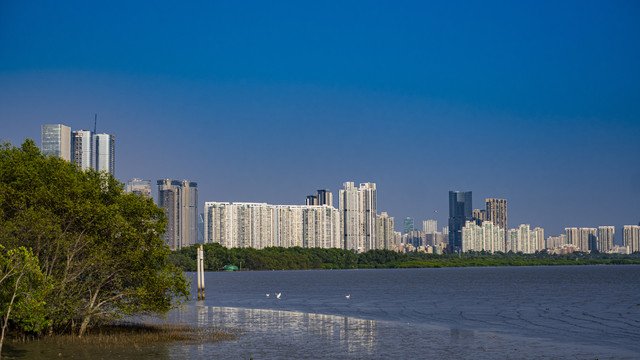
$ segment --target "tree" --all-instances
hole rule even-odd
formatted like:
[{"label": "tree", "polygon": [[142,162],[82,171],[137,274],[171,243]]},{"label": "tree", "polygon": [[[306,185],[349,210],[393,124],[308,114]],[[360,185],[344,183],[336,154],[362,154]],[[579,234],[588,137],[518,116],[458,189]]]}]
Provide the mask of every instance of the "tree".
[{"label": "tree", "polygon": [[8,251],[0,244],[0,322],[1,326],[0,341],[0,354],[10,319],[14,321],[23,331],[39,331],[48,325],[46,318],[45,303],[42,299],[49,288],[39,267],[37,259],[30,250],[22,247]]},{"label": "tree", "polygon": [[26,140],[19,149],[5,144],[0,149],[0,242],[12,248],[21,246],[30,247],[38,258],[44,277],[54,285],[46,298],[49,318],[52,322],[49,331],[76,331],[81,337],[93,320],[112,320],[135,314],[160,315],[188,300],[189,295],[188,284],[182,272],[166,262],[169,251],[160,236],[164,231],[166,222],[164,212],[149,199],[123,193],[123,186],[108,173],[100,173],[93,170],[82,171],[73,164],[55,157],[42,155],[32,140]]}]

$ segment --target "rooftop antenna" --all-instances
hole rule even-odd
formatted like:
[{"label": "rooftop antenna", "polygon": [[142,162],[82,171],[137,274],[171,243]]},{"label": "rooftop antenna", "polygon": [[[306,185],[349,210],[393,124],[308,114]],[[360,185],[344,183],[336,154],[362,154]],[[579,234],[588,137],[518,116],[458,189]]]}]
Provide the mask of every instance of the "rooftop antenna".
[{"label": "rooftop antenna", "polygon": [[97,114],[96,112],[94,119],[94,134],[96,133],[97,125]]}]

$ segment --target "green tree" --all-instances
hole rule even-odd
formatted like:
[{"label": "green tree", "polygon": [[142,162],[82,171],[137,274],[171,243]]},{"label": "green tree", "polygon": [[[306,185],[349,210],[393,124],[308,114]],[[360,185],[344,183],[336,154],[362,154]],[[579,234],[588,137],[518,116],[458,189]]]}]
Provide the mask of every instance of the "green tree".
[{"label": "green tree", "polygon": [[47,326],[49,322],[46,318],[45,304],[43,297],[49,289],[48,285],[39,267],[38,260],[31,251],[23,247],[7,251],[1,244],[0,247],[0,321],[1,325],[0,344],[0,355],[9,321],[13,321],[21,330],[31,332],[39,331]]},{"label": "green tree", "polygon": [[107,173],[79,170],[75,165],[55,157],[42,155],[33,141],[27,139],[19,149],[5,144],[0,150],[0,242],[11,248],[22,246],[30,247],[38,258],[44,277],[54,285],[46,300],[51,324],[50,331],[76,331],[81,336],[93,320],[111,320],[134,314],[159,315],[188,300],[188,283],[180,270],[165,261],[170,253],[160,236],[164,231],[166,222],[164,212],[149,199],[123,193],[123,186]]}]

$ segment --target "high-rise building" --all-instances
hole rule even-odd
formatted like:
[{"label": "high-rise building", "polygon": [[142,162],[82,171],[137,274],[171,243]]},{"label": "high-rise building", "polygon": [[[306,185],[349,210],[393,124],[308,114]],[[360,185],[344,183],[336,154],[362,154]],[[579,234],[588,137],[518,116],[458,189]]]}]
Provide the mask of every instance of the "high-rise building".
[{"label": "high-rise building", "polygon": [[71,161],[71,131],[70,127],[60,124],[49,124],[47,125],[42,125],[42,144],[41,151],[45,154],[57,156],[67,161]]},{"label": "high-rise building", "polygon": [[[488,221],[492,221],[494,225],[499,227],[505,230],[505,247],[506,249],[507,238],[506,240],[507,230],[507,199],[487,198],[485,200],[485,219]],[[541,243],[540,246],[543,246],[544,239],[540,239]]]},{"label": "high-rise building", "polygon": [[574,227],[569,227],[571,228],[565,228],[565,232],[567,244],[580,248],[580,232],[578,228]]},{"label": "high-rise building", "polygon": [[475,221],[477,225],[481,226],[482,223],[487,220],[485,210],[479,209],[474,209],[472,212],[472,217],[474,221]]},{"label": "high-rise building", "polygon": [[595,250],[606,253],[611,252],[614,246],[615,240],[614,241],[615,233],[615,226],[599,226],[598,231],[597,242]]},{"label": "high-rise building", "polygon": [[414,223],[414,219],[410,217],[406,217],[404,220],[404,234],[408,234],[410,232],[415,230]]},{"label": "high-rise building", "polygon": [[535,253],[538,241],[538,233],[530,230],[530,224],[522,224],[516,229],[512,229],[508,230],[507,241],[507,251],[512,251],[510,252],[516,253],[520,252],[526,254]]},{"label": "high-rise building", "polygon": [[377,196],[376,183],[361,183],[358,190],[360,195],[361,210],[363,214],[363,224],[364,238],[363,251],[375,250],[376,234]]},{"label": "high-rise building", "polygon": [[181,249],[182,245],[179,234],[180,230],[179,223],[180,225],[180,181],[176,180],[165,179],[157,181],[158,189],[158,205],[163,208],[164,208],[167,219],[167,224],[165,234],[161,235],[171,250]]},{"label": "high-rise building", "polygon": [[333,206],[333,197],[331,192],[327,189],[319,189],[321,190],[317,190],[317,194],[316,196],[318,200],[318,205],[322,205]]},{"label": "high-rise building", "polygon": [[473,251],[487,251],[492,253],[497,252],[505,252],[504,243],[504,229],[499,228],[489,221],[484,221],[480,227],[475,221],[467,221],[462,230],[462,252]]},{"label": "high-rise building", "polygon": [[457,191],[449,191],[449,244],[450,252],[460,251],[462,244],[462,234],[461,232],[467,221],[472,221],[472,192],[470,191],[465,192]]},{"label": "high-rise building", "polygon": [[375,248],[376,236],[377,195],[375,183],[361,183],[359,188],[356,188],[353,182],[346,182],[343,184],[344,188],[340,190],[340,196],[339,207],[342,221],[344,248],[350,250],[354,250],[358,252],[368,251]]},{"label": "high-rise building", "polygon": [[432,234],[437,232],[437,220],[430,219],[428,220],[423,221],[423,231],[427,234]]},{"label": "high-rise building", "polygon": [[505,199],[488,198],[485,200],[486,214],[486,221],[492,221],[496,227],[497,226],[506,230],[507,228],[507,200]]},{"label": "high-rise building", "polygon": [[317,196],[313,195],[307,195],[305,201],[305,205],[318,205],[318,200]]},{"label": "high-rise building", "polygon": [[597,244],[597,228],[579,228],[579,237],[578,248],[580,248],[580,251],[587,252],[596,248]]},{"label": "high-rise building", "polygon": [[540,251],[544,250],[546,246],[545,241],[544,233],[544,229],[539,227],[537,227],[533,229],[533,233],[535,233],[536,238],[535,251]]},{"label": "high-rise building", "polygon": [[115,143],[114,136],[110,134],[94,134],[93,151],[95,151],[94,157],[95,165],[95,170],[102,172],[105,171],[115,176]]},{"label": "high-rise building", "polygon": [[386,211],[381,213],[382,214],[376,216],[377,229],[376,234],[378,239],[376,243],[376,249],[397,250],[399,243],[395,243],[394,224],[394,217],[389,217]]},{"label": "high-rise building", "polygon": [[423,247],[426,245],[426,238],[425,234],[421,231],[417,230],[413,230],[404,235],[407,237],[405,243],[411,245],[416,248]]},{"label": "high-rise building", "polygon": [[151,188],[151,180],[144,180],[135,178],[130,180],[126,183],[125,191],[128,193],[132,193],[141,196],[145,197],[150,198],[152,197]]},{"label": "high-rise building", "polygon": [[325,205],[272,205],[264,203],[244,203],[206,202],[204,217],[204,243],[218,243],[228,248],[237,247],[252,247],[258,249],[276,246],[282,247],[331,248],[340,247],[340,221],[338,209]]},{"label": "high-rise building", "polygon": [[197,244],[197,183],[188,181],[180,181],[168,179],[157,180],[158,190],[158,205],[164,208],[168,220],[166,232],[163,236],[166,244],[173,250],[192,245]]},{"label": "high-rise building", "polygon": [[623,245],[629,249],[629,253],[640,252],[640,225],[623,225]]},{"label": "high-rise building", "polygon": [[567,236],[566,234],[562,234],[558,236],[549,236],[546,241],[546,248],[549,249],[553,249],[558,248],[569,243],[567,241]]},{"label": "high-rise building", "polygon": [[72,162],[76,164],[80,169],[85,170],[96,167],[94,158],[95,154],[93,150],[93,132],[86,130],[72,131]]}]

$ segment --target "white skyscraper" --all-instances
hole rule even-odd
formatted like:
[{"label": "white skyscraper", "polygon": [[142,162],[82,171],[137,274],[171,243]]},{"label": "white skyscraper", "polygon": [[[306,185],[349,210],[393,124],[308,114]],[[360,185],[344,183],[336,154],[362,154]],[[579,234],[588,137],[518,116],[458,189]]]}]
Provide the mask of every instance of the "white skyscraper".
[{"label": "white skyscraper", "polygon": [[400,244],[395,242],[394,217],[389,217],[386,212],[383,212],[379,215],[377,215],[377,228],[376,232],[378,240],[377,239],[375,248],[378,249],[396,250]]},{"label": "white skyscraper", "polygon": [[629,253],[640,252],[640,225],[623,225],[623,245],[629,248]]},{"label": "white skyscraper", "polygon": [[344,248],[350,250],[354,250],[358,252],[364,252],[370,250],[375,249],[376,239],[376,230],[377,196],[375,183],[362,183],[357,189],[352,181],[343,183],[344,189],[340,189],[340,211],[342,220]]},{"label": "white skyscraper", "polygon": [[509,229],[507,239],[508,242],[507,251],[511,251],[514,253],[522,252],[524,254],[535,253],[537,247],[538,241],[538,233],[534,231],[531,231],[529,224],[522,224],[516,229]]},{"label": "white skyscraper", "polygon": [[597,244],[597,235],[598,233],[596,228],[579,228],[579,245],[580,251],[587,252],[591,250],[596,248]]},{"label": "white skyscraper", "polygon": [[67,161],[71,161],[71,131],[70,127],[60,124],[49,124],[47,125],[42,125],[42,144],[41,151],[45,154],[55,155]]},{"label": "white skyscraper", "polygon": [[85,170],[91,168],[95,168],[95,157],[93,133],[87,130],[72,131],[72,160],[80,169]]},{"label": "white skyscraper", "polygon": [[340,222],[338,210],[327,205],[272,205],[264,203],[247,203],[205,202],[205,243],[218,243],[228,248],[237,247],[252,247],[258,249],[275,246],[284,247],[327,248],[340,247]]},{"label": "white skyscraper", "polygon": [[536,238],[535,251],[541,251],[545,249],[546,247],[544,233],[544,229],[539,227],[537,227],[532,230],[535,234]]},{"label": "white skyscraper", "polygon": [[434,220],[431,219],[423,221],[423,232],[427,234],[431,234],[437,232],[437,220]]},{"label": "white skyscraper", "polygon": [[484,221],[480,227],[475,221],[467,221],[462,229],[462,252],[473,251],[487,251],[492,253],[497,252],[505,252],[504,244],[504,229],[501,228],[495,225],[490,221]]},{"label": "white skyscraper", "polygon": [[613,226],[599,226],[598,229],[597,244],[596,249],[600,252],[608,253],[613,249],[614,245],[615,227]]},{"label": "white skyscraper", "polygon": [[345,249],[359,251],[360,237],[362,233],[361,223],[360,219],[362,215],[359,208],[359,196],[358,191],[353,182],[346,182],[343,184],[344,188],[339,191],[339,209],[341,216],[341,220],[343,248]]},{"label": "white skyscraper", "polygon": [[115,143],[114,136],[110,134],[94,134],[94,145],[93,149],[94,153],[95,169],[98,171],[106,171],[115,176]]},{"label": "white skyscraper", "polygon": [[569,227],[571,228],[565,228],[565,232],[567,244],[573,245],[579,248],[580,248],[580,233],[578,228],[574,227]]},{"label": "white skyscraper", "polygon": [[546,248],[549,249],[553,249],[558,248],[563,245],[567,244],[567,236],[566,234],[562,234],[558,236],[549,236],[546,241]]}]

